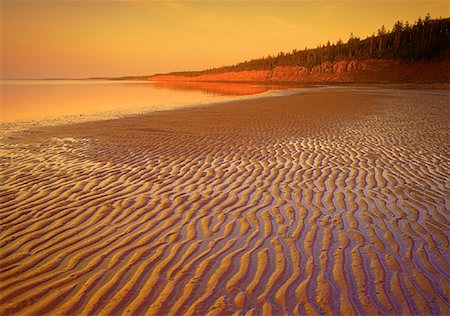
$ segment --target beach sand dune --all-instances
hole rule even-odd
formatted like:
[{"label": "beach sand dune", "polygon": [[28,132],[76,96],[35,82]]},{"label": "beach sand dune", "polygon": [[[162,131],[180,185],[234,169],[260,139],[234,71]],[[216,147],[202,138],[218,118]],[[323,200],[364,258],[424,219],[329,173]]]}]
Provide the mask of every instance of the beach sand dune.
[{"label": "beach sand dune", "polygon": [[297,95],[256,99],[211,106],[163,112],[114,120],[33,129],[5,136],[2,145],[2,166],[0,264],[0,314],[5,315],[116,315],[123,314],[144,315],[208,315],[241,313],[260,314],[371,314],[450,314],[449,295],[449,141],[450,137],[448,91],[436,91],[334,88],[311,90]]}]

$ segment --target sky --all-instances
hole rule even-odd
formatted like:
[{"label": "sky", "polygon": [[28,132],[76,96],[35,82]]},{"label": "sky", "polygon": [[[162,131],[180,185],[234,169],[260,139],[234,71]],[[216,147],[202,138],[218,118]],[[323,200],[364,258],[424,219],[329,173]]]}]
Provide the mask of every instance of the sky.
[{"label": "sky", "polygon": [[311,48],[341,39],[345,42],[351,33],[362,38],[369,36],[383,25],[390,29],[397,20],[413,22],[429,13],[432,18],[450,17],[450,1],[363,0],[355,1],[340,0],[290,1],[173,1],[135,1],[123,0],[93,1],[87,0],[71,1],[1,0],[1,77],[10,79],[27,78],[81,78],[99,76],[143,75],[175,71],[198,70],[234,64],[243,61],[298,49]]}]

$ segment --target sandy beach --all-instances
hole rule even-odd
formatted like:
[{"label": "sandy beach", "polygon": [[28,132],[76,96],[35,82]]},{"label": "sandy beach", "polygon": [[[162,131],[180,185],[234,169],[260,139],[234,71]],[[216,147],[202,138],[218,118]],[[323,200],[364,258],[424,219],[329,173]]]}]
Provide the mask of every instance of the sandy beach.
[{"label": "sandy beach", "polygon": [[313,89],[294,95],[264,98],[161,112],[112,120],[27,129],[4,138],[1,151],[2,181],[0,212],[0,315],[237,315],[331,314],[354,315],[401,314],[450,315],[449,182],[450,110],[449,91],[341,87]]}]

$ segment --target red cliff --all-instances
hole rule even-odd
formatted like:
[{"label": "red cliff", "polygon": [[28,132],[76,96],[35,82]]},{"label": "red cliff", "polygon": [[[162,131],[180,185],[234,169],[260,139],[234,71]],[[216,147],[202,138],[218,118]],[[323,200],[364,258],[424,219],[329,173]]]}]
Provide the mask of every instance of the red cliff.
[{"label": "red cliff", "polygon": [[199,81],[208,82],[212,81],[233,82],[261,82],[274,83],[278,82],[313,83],[419,83],[450,82],[450,57],[448,54],[445,58],[435,61],[424,61],[413,63],[408,63],[397,60],[381,60],[377,59],[363,60],[345,60],[332,62],[326,61],[318,65],[312,67],[294,66],[287,66],[283,67],[279,66],[269,70],[253,70],[230,72],[211,74],[206,73],[198,75],[180,75],[172,74],[151,76],[147,79],[157,81]]}]

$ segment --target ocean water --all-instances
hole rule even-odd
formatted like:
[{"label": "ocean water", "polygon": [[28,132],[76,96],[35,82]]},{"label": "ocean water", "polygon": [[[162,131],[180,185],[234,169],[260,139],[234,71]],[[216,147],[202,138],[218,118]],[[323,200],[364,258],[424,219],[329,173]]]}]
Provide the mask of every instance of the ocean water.
[{"label": "ocean water", "polygon": [[0,123],[13,124],[28,122],[56,122],[79,121],[113,118],[125,115],[131,115],[154,111],[164,110],[231,100],[268,91],[271,88],[249,84],[195,83],[174,83],[131,81],[90,80],[1,80],[1,100]]}]

